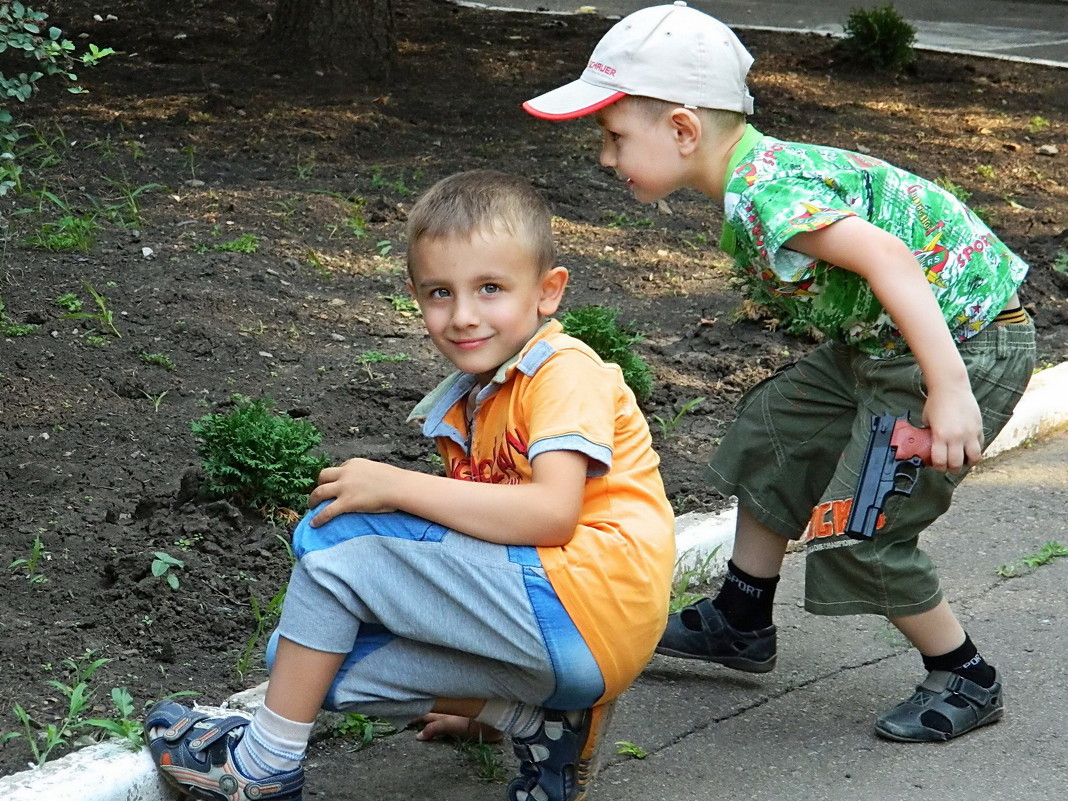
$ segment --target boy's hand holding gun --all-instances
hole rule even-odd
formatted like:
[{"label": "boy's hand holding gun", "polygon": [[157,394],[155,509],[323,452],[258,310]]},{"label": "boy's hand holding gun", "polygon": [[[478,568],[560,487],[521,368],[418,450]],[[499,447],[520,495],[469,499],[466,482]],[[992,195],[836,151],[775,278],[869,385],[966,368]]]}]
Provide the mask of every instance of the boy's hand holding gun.
[{"label": "boy's hand holding gun", "polygon": [[871,424],[872,434],[868,442],[862,468],[845,530],[846,534],[855,539],[872,539],[887,497],[892,494],[910,495],[915,484],[921,467],[931,463],[931,434],[929,429],[913,427],[909,422],[907,413],[899,417],[889,414],[872,416]]}]

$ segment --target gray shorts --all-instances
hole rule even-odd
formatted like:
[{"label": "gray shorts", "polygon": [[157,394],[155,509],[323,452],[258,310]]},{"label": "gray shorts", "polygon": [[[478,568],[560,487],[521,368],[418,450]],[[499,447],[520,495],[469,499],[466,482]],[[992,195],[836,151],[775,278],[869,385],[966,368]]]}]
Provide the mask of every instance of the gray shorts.
[{"label": "gray shorts", "polygon": [[[830,342],[752,388],[738,403],[737,418],[712,458],[708,471],[709,482],[722,494],[733,497],[758,520],[786,538],[807,540],[805,605],[809,612],[834,615],[870,613],[893,617],[922,613],[938,604],[942,597],[934,564],[918,546],[919,534],[948,509],[953,492],[966,473],[948,475],[922,468],[910,497],[891,495],[884,508],[885,522],[872,541],[856,541],[842,534],[868,440],[871,415],[909,413],[913,424],[919,426],[926,393],[921,371],[912,355],[879,361],[841,343]],[[985,442],[991,442],[1009,419],[1030,378],[1034,365],[1034,329],[1031,322],[1010,324],[995,323],[959,346],[983,420]]]},{"label": "gray shorts", "polygon": [[535,548],[492,544],[401,512],[386,514],[342,514],[317,529],[310,526],[311,510],[293,533],[294,553],[300,558],[291,576],[279,626],[268,649],[268,664],[272,665],[278,635],[314,650],[348,654],[326,698],[323,708],[362,713],[403,725],[429,711],[437,698],[514,700],[560,709],[580,709],[592,706],[606,690],[597,662],[546,577]]}]

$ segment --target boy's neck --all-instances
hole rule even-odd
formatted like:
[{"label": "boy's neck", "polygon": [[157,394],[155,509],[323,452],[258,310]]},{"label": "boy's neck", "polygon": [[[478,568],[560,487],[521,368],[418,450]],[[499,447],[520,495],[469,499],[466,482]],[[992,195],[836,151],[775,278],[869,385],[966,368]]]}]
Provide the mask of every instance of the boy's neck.
[{"label": "boy's neck", "polygon": [[709,147],[702,172],[702,185],[695,188],[723,205],[728,168],[738,146],[747,130],[747,126],[743,123],[729,132],[709,142]]}]

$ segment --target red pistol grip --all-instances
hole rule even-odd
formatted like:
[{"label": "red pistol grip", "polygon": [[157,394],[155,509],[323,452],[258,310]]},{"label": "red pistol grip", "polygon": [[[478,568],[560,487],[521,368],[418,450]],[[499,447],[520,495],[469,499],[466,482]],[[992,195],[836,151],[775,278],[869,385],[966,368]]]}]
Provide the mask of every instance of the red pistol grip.
[{"label": "red pistol grip", "polygon": [[931,435],[928,429],[915,427],[904,420],[898,420],[895,424],[891,438],[890,445],[896,449],[895,460],[902,461],[918,456],[924,464],[929,464],[931,460]]}]

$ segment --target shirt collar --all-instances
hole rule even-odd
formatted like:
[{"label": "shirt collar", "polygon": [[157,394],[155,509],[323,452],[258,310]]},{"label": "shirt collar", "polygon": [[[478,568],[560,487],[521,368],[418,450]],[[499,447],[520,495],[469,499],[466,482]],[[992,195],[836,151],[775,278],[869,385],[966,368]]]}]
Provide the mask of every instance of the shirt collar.
[{"label": "shirt collar", "polygon": [[[756,143],[763,135],[750,124],[747,124],[742,137],[735,146],[728,165],[724,181],[724,191],[729,185],[734,172],[741,164],[744,158],[752,152]],[[733,256],[736,249],[736,241],[734,231],[724,219],[719,246],[727,254]]]},{"label": "shirt collar", "polygon": [[[462,434],[443,422],[449,409],[470,392],[477,382],[477,376],[455,370],[417,404],[407,418],[408,422],[423,421],[423,434],[429,437],[446,435],[463,444]],[[562,326],[556,319],[550,319],[543,323],[522,349],[498,368],[488,384],[478,392],[477,401],[482,401],[493,394],[512,377],[516,369],[532,374],[544,359],[540,358],[532,369],[527,369],[523,359],[536,348],[539,342],[551,334],[562,331]]]}]

